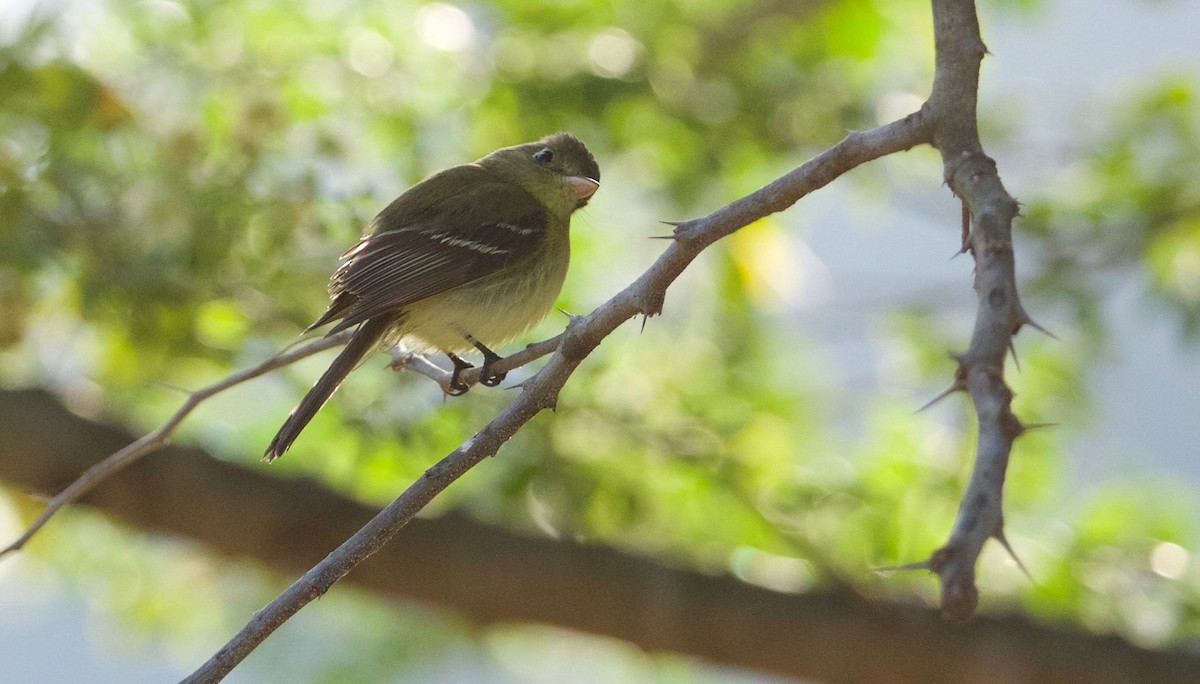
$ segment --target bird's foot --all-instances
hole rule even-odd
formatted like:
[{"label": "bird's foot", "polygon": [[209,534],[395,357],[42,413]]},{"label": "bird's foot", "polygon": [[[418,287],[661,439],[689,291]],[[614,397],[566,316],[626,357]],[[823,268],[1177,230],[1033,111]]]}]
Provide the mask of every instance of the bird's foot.
[{"label": "bird's foot", "polygon": [[449,389],[446,390],[448,395],[453,396],[460,396],[469,390],[469,386],[460,380],[460,376],[463,371],[474,367],[474,365],[451,353],[447,353],[448,357],[454,365],[454,369],[449,384]]},{"label": "bird's foot", "polygon": [[480,378],[480,383],[485,386],[492,387],[498,386],[506,377],[506,373],[493,371],[490,366],[494,361],[498,361],[503,358],[496,355],[494,359],[486,359],[481,371]]},{"label": "bird's foot", "polygon": [[484,363],[482,367],[479,380],[480,384],[490,387],[498,386],[506,377],[506,372],[492,371],[492,365],[503,358],[469,334],[465,335],[465,337],[469,343],[479,350],[484,357]]}]

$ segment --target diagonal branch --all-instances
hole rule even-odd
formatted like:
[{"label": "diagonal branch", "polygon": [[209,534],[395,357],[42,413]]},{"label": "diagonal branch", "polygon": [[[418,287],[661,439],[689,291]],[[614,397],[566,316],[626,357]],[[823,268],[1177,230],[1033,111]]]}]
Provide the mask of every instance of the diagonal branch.
[{"label": "diagonal branch", "polygon": [[706,246],[756,220],[789,207],[801,198],[865,162],[931,141],[931,135],[919,113],[866,132],[853,132],[833,147],[772,183],[700,219],[690,220],[677,226],[672,243],[648,271],[590,315],[571,319],[554,355],[540,371],[521,385],[521,394],[490,423],[431,468],[390,505],[259,612],[225,646],[184,681],[189,682],[218,682],[276,629],[307,604],[324,594],[330,587],[389,540],[433,498],[471,468],[493,454],[526,423],[545,408],[554,409],[560,391],[574,370],[607,336],[628,319],[640,314],[648,316],[660,314],[668,287]]}]

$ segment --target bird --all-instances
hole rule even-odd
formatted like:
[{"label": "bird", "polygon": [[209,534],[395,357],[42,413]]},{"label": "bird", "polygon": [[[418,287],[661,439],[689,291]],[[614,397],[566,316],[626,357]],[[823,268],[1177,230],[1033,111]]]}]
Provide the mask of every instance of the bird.
[{"label": "bird", "polygon": [[263,459],[271,462],[283,454],[348,375],[375,347],[403,339],[418,349],[444,352],[454,365],[449,394],[456,395],[467,391],[458,374],[473,366],[457,355],[475,348],[484,355],[480,384],[497,386],[504,378],[490,367],[501,358],[488,347],[504,344],[542,320],[553,307],[566,277],[570,256],[569,233],[571,215],[586,205],[600,186],[600,168],[585,144],[570,133],[560,132],[535,141],[497,150],[473,162],[442,170],[413,185],[382,210],[368,225],[362,238],[341,256],[341,263],[330,279],[328,308],[305,332],[333,323],[326,336],[354,328],[354,333],[334,361],[293,410],[266,449]]}]

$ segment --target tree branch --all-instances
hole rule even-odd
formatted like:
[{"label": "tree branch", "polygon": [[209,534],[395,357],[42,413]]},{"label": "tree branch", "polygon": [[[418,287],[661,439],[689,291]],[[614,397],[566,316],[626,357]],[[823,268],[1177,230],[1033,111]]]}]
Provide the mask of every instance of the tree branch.
[{"label": "tree branch", "polygon": [[705,217],[678,225],[673,242],[645,274],[588,316],[571,319],[556,352],[539,372],[522,384],[520,395],[484,428],[428,470],[396,500],[254,616],[244,628],[185,681],[190,682],[216,682],[225,676],[270,634],[305,605],[324,594],[338,580],[381,547],[438,494],[469,469],[493,454],[539,411],[555,408],[560,390],[578,365],[619,325],[638,314],[649,316],[660,314],[667,288],[706,246],[756,220],[782,210],[862,163],[930,141],[929,133],[919,113],[866,132],[854,132],[827,151],[761,189]]},{"label": "tree branch", "polygon": [[976,323],[967,352],[953,356],[959,365],[952,389],[969,392],[980,425],[974,469],[948,542],[920,565],[937,573],[942,583],[942,609],[950,619],[966,620],[974,614],[978,601],[974,569],[985,541],[992,536],[1004,542],[1002,506],[1003,483],[1013,442],[1025,429],[1010,409],[1012,394],[1004,380],[1004,363],[1013,337],[1025,323],[1031,323],[1020,304],[1017,293],[1011,228],[1019,206],[1002,186],[995,162],[984,153],[978,134],[976,108],[979,68],[986,50],[981,38],[973,0],[932,0],[936,55],[936,70],[932,93],[922,110],[933,131],[933,141],[943,159],[945,181],[964,205],[964,250],[972,253],[976,262],[974,286],[978,300]]}]

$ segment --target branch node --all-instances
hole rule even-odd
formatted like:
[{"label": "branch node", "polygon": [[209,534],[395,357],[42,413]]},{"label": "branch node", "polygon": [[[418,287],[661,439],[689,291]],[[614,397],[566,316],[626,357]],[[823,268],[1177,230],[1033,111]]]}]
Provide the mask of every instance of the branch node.
[{"label": "branch node", "polygon": [[645,320],[661,314],[665,303],[665,291],[648,291],[637,301],[638,309],[643,316],[643,331],[645,326]]},{"label": "branch node", "polygon": [[399,346],[393,346],[390,351],[392,359],[387,366],[394,372],[400,372],[407,369],[416,353],[415,351],[405,349]]},{"label": "branch node", "polygon": [[948,544],[933,552],[927,562],[929,564],[930,570],[940,575],[945,568],[956,555],[956,547]]},{"label": "branch node", "polygon": [[973,582],[973,574],[969,577],[949,582],[944,586],[942,596],[942,614],[949,621],[961,623],[967,622],[973,617],[978,606],[979,593]]},{"label": "branch node", "polygon": [[682,221],[672,221],[664,220],[659,222],[674,228],[672,235],[663,238],[672,239],[680,243],[689,241],[694,237],[693,233],[693,229],[698,219],[691,219]]}]

